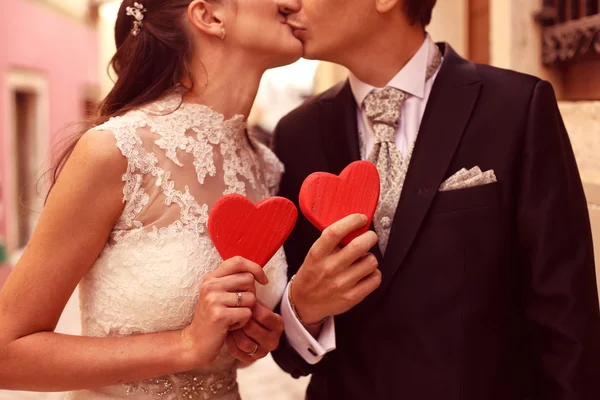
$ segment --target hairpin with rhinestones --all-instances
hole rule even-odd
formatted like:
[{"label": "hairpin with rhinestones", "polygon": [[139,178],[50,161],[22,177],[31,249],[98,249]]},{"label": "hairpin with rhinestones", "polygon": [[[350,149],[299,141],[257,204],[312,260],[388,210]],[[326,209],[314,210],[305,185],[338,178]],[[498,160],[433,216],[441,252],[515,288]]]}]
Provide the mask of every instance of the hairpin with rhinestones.
[{"label": "hairpin with rhinestones", "polygon": [[141,3],[135,2],[133,7],[126,7],[126,15],[134,17],[133,27],[131,32],[135,37],[139,34],[143,25],[144,13],[148,12]]}]

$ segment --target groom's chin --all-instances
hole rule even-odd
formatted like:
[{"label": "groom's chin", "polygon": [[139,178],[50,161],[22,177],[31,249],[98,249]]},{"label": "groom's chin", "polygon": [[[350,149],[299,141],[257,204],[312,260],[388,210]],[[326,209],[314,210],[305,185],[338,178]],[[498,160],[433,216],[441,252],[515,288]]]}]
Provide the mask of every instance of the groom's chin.
[{"label": "groom's chin", "polygon": [[318,60],[318,58],[311,56],[310,53],[304,52],[303,54],[303,58],[309,60]]},{"label": "groom's chin", "polygon": [[312,49],[305,36],[304,37],[306,31],[302,30],[297,30],[293,33],[300,42],[301,42],[303,51],[302,57],[305,59],[314,60],[318,59],[315,54],[314,49]]},{"label": "groom's chin", "polygon": [[306,40],[302,42],[303,46],[303,58],[309,60],[317,60],[321,61],[332,62],[330,53],[324,49],[319,47],[320,46],[315,46],[315,43]]},{"label": "groom's chin", "polygon": [[308,51],[306,44],[304,41],[300,40],[302,44],[302,58],[307,59],[314,59],[314,57],[311,57],[310,51]]},{"label": "groom's chin", "polygon": [[315,49],[311,49],[309,45],[308,47],[307,44],[303,42],[303,58],[309,60],[321,60],[318,55],[319,54],[313,50]]},{"label": "groom's chin", "polygon": [[332,62],[327,58],[326,54],[324,54],[316,52],[306,51],[306,48],[303,54],[303,58],[309,60],[315,60],[327,62]]}]

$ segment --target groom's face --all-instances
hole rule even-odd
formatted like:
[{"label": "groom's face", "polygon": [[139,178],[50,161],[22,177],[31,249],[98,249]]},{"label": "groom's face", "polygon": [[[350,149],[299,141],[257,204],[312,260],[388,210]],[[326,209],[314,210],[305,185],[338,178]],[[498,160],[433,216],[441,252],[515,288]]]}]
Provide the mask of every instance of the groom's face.
[{"label": "groom's face", "polygon": [[304,57],[310,59],[317,59],[336,62],[342,62],[347,51],[366,41],[373,31],[377,29],[376,23],[378,16],[376,5],[379,0],[299,0],[302,6],[300,10],[288,16],[288,22],[294,30],[294,35],[304,43]]}]

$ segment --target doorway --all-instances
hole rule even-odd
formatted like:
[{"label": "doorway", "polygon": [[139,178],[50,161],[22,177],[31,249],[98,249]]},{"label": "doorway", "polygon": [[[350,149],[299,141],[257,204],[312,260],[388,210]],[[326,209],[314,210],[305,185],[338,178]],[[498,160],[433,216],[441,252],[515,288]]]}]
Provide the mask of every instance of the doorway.
[{"label": "doorway", "polygon": [[3,191],[6,207],[7,249],[12,258],[19,255],[20,251],[26,246],[37,223],[43,203],[44,188],[38,186],[38,180],[43,171],[47,155],[49,127],[48,81],[42,74],[29,71],[13,71],[9,71],[8,78],[8,134],[6,138],[6,152],[4,156],[6,176],[6,185]]}]

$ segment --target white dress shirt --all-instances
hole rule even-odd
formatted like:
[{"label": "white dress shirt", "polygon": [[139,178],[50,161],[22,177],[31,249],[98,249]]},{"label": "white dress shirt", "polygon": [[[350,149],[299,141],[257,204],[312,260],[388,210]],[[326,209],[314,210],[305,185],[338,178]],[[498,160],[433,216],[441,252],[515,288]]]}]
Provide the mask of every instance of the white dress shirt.
[{"label": "white dress shirt", "polygon": [[409,154],[416,140],[429,95],[438,72],[439,67],[430,80],[426,81],[427,70],[435,55],[438,50],[436,45],[428,34],[426,39],[415,55],[385,87],[377,88],[361,81],[351,73],[349,77],[351,88],[357,104],[358,129],[361,143],[361,158],[366,159],[374,146],[374,133],[368,118],[363,112],[363,103],[368,94],[374,90],[378,91],[388,87],[392,87],[402,90],[410,95],[403,105],[400,123],[395,136],[395,141],[398,148],[405,157]]},{"label": "white dress shirt", "polygon": [[[349,77],[351,88],[357,104],[357,120],[362,159],[366,159],[374,146],[374,135],[372,127],[368,119],[364,114],[362,104],[367,95],[373,90],[380,90],[391,86],[410,94],[409,98],[404,102],[400,124],[395,136],[396,144],[405,157],[409,154],[416,140],[425,109],[431,90],[439,69],[434,74],[430,80],[426,81],[427,70],[437,50],[435,44],[428,34],[421,47],[413,57],[384,88],[377,88],[361,81],[351,73]],[[329,352],[335,350],[336,344],[334,318],[329,316],[322,328],[319,337],[315,339],[303,326],[292,311],[288,296],[289,284],[284,293],[281,305],[281,314],[284,320],[285,332],[288,342],[297,353],[309,364],[316,364]]]}]

